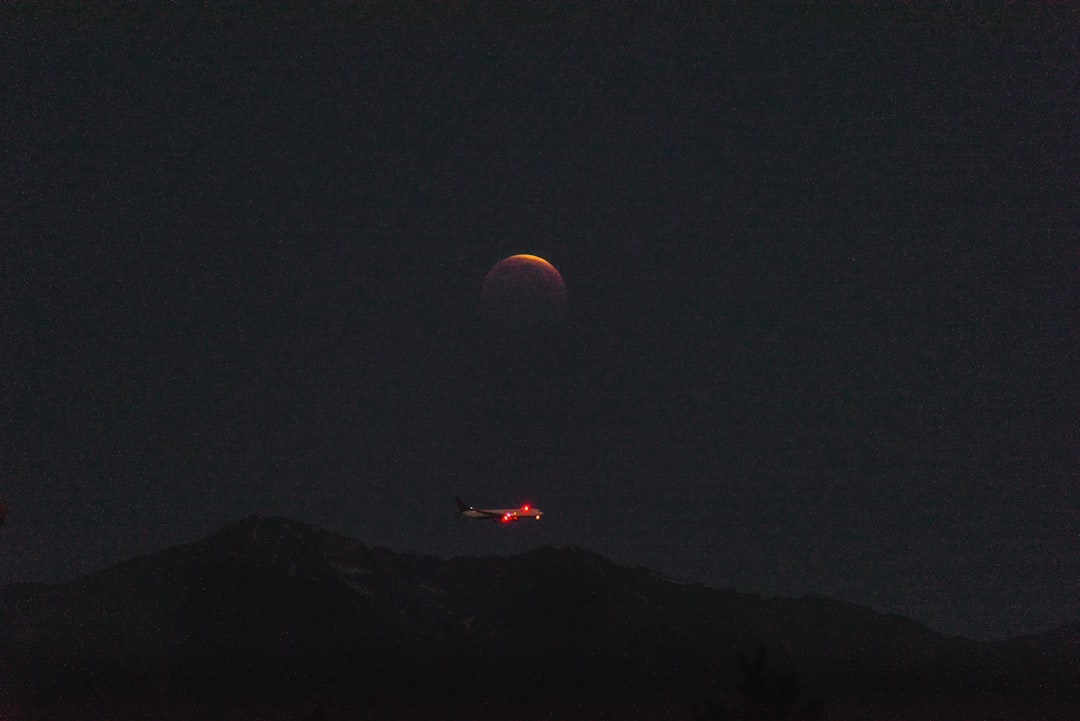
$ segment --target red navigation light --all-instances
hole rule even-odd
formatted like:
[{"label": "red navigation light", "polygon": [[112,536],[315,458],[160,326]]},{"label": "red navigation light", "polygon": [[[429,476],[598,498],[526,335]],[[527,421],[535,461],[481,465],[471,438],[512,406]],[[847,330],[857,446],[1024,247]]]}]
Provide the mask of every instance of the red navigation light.
[{"label": "red navigation light", "polygon": [[522,506],[522,510],[524,511],[528,511],[530,510],[530,506],[527,504],[526,504]]}]

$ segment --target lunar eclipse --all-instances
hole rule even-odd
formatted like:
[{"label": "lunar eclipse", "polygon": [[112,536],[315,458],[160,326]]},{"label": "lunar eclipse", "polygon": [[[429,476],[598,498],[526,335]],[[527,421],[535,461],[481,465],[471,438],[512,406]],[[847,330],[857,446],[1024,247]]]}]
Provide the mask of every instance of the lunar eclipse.
[{"label": "lunar eclipse", "polygon": [[482,289],[484,304],[489,316],[502,323],[531,325],[552,321],[561,315],[566,303],[566,290],[561,274],[550,262],[538,256],[527,254],[517,254],[503,259],[494,265],[485,276]]}]

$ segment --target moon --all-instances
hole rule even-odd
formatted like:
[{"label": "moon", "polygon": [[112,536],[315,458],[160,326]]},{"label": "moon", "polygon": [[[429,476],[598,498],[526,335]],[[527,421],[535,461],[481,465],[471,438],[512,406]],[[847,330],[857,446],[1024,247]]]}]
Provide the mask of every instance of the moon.
[{"label": "moon", "polygon": [[566,303],[567,292],[561,274],[550,262],[538,256],[529,254],[516,254],[503,259],[494,265],[485,276],[482,289],[484,303],[490,315],[501,322],[531,324],[553,321],[561,315]]}]

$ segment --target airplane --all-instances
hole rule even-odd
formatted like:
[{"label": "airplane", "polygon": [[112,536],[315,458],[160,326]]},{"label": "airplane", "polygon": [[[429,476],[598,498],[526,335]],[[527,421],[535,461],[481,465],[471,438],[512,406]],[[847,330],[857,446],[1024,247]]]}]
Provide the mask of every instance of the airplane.
[{"label": "airplane", "polygon": [[498,523],[507,523],[525,518],[532,518],[539,522],[544,512],[525,503],[518,508],[494,509],[479,509],[466,505],[459,497],[455,499],[460,513],[463,517],[473,519],[485,519],[494,521]]}]

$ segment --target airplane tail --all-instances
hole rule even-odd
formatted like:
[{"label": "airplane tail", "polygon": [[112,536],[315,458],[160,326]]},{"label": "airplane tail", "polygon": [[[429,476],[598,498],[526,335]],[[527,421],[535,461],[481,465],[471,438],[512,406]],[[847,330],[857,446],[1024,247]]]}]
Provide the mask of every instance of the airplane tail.
[{"label": "airplane tail", "polygon": [[455,499],[459,512],[466,512],[470,508],[462,501],[460,497],[455,497]]}]

